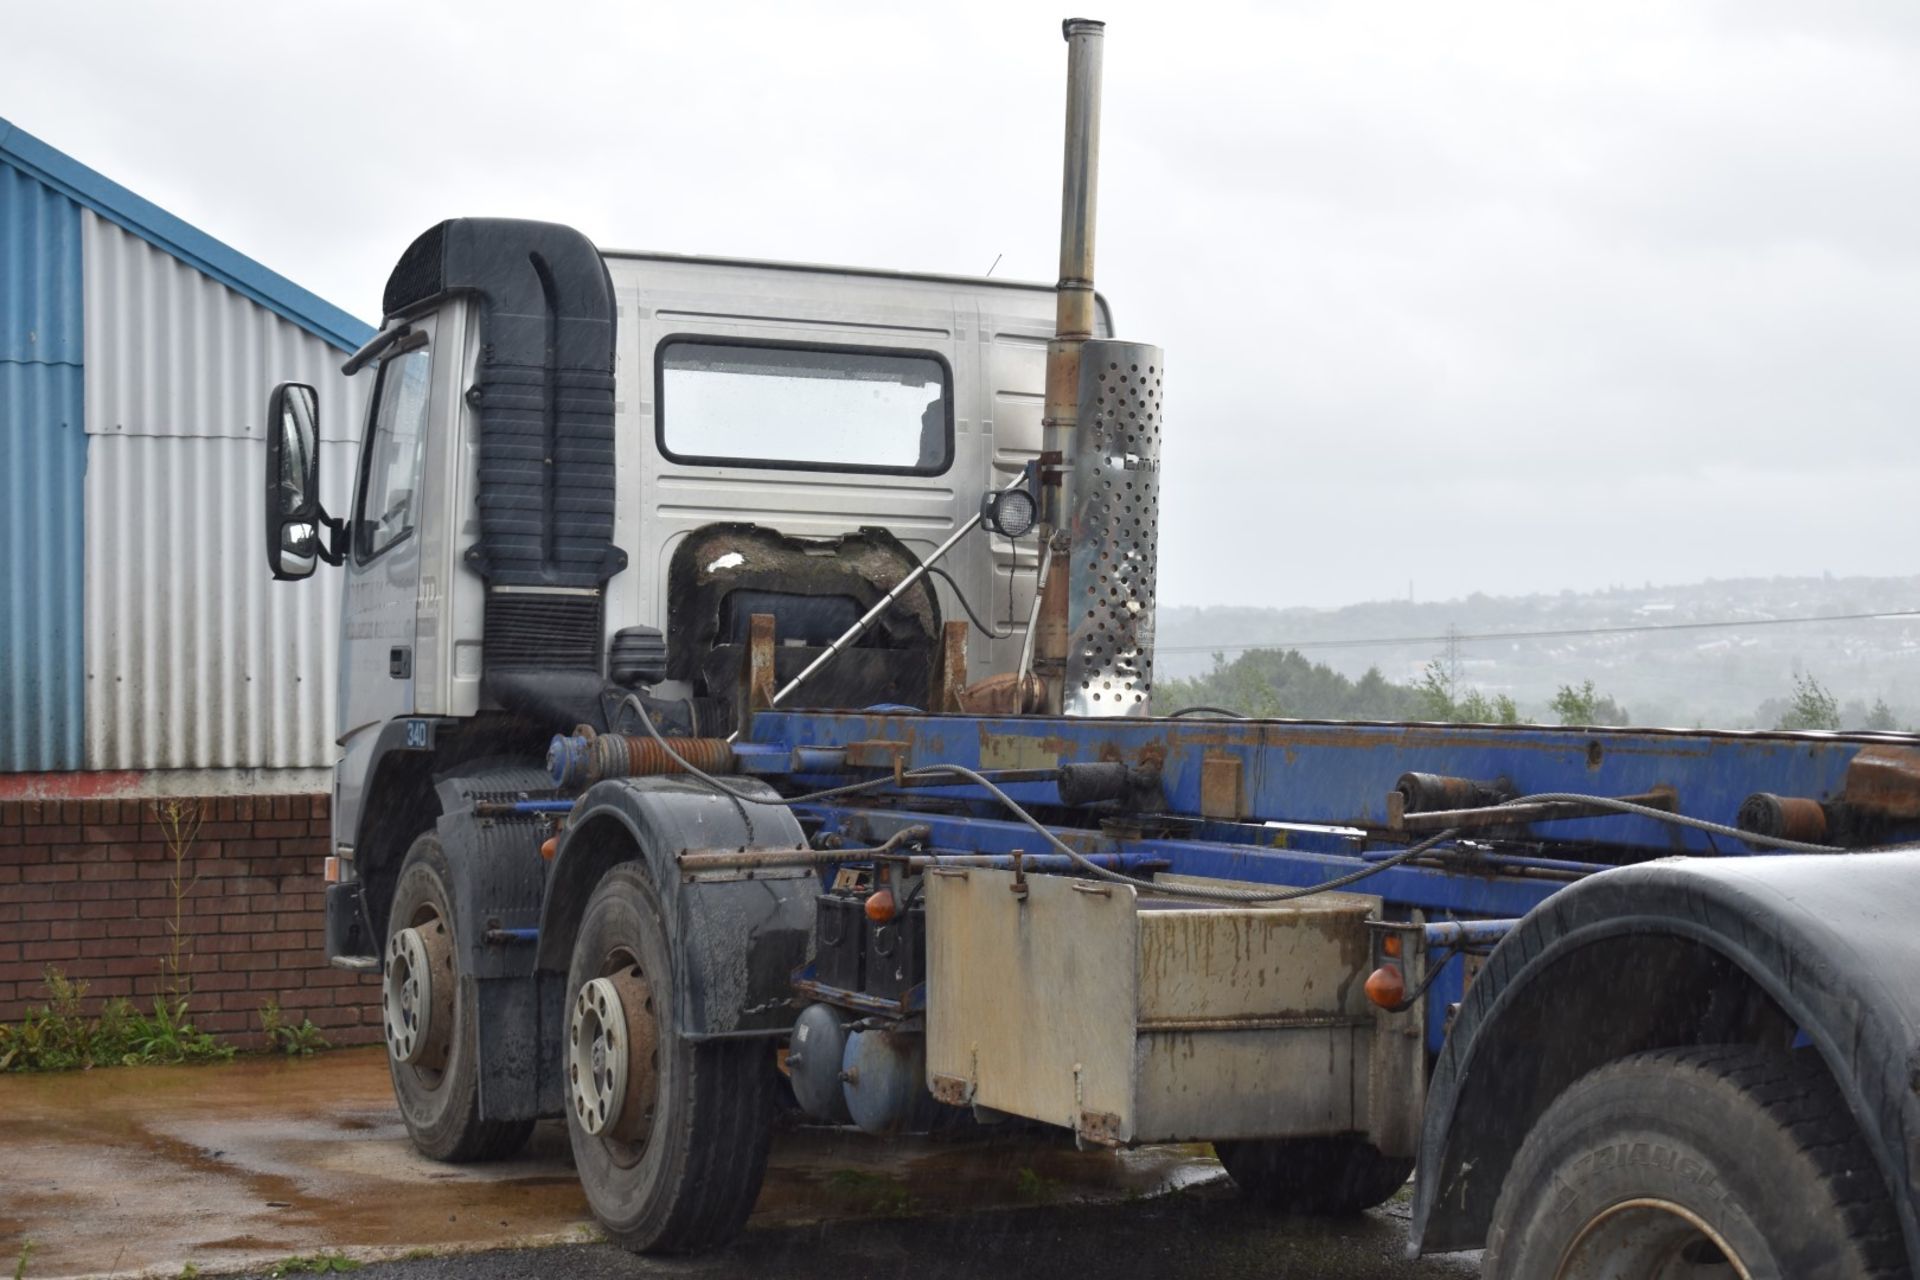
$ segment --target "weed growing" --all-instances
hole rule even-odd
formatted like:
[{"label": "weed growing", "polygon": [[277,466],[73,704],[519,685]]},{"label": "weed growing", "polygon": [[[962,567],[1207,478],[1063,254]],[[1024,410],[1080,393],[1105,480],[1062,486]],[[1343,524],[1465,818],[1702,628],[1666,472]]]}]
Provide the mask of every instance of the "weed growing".
[{"label": "weed growing", "polygon": [[49,1003],[30,1010],[19,1024],[0,1025],[0,1071],[57,1071],[113,1065],[154,1065],[223,1061],[234,1056],[234,1047],[197,1028],[191,1020],[186,1001],[155,997],[150,1012],[142,1011],[123,998],[106,1001],[97,1016],[87,1016],[81,1008],[88,984],[67,979],[57,968],[49,967],[44,978]]},{"label": "weed growing", "polygon": [[260,1009],[261,1025],[270,1049],[279,1051],[290,1057],[305,1057],[330,1047],[330,1043],[309,1018],[303,1018],[297,1025],[286,1018],[275,999],[269,998]]},{"label": "weed growing", "polygon": [[340,1253],[318,1253],[311,1255],[288,1257],[273,1265],[266,1274],[275,1279],[292,1275],[341,1273],[360,1269],[363,1264]]}]

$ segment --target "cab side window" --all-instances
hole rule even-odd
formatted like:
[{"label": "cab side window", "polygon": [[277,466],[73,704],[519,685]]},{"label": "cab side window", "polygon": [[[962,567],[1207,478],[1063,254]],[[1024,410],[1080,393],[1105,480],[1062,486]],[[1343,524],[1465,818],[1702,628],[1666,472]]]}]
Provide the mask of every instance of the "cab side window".
[{"label": "cab side window", "polygon": [[368,442],[364,456],[354,530],[355,559],[364,563],[405,537],[415,527],[429,393],[430,353],[424,346],[389,357],[380,366]]}]

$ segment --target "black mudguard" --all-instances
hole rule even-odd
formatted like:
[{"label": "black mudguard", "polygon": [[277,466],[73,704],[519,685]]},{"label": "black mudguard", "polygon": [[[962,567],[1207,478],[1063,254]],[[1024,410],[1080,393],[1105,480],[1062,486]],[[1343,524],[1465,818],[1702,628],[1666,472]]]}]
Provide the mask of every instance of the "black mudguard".
[{"label": "black mudguard", "polygon": [[1500,944],[1467,994],[1430,1083],[1411,1230],[1414,1252],[1466,1249],[1482,1245],[1502,1181],[1527,1130],[1563,1088],[1604,1061],[1648,1048],[1737,1038],[1807,1045],[1825,1061],[1885,1176],[1912,1257],[1920,1257],[1915,1176],[1920,1134],[1920,859],[1912,853],[1667,860],[1601,873],[1568,888],[1537,908]]},{"label": "black mudguard", "polygon": [[539,921],[546,867],[538,851],[550,828],[535,815],[477,816],[475,802],[550,797],[553,783],[542,769],[509,766],[444,780],[437,787],[442,813],[435,826],[452,874],[456,933],[461,947],[463,980],[477,1024],[480,1052],[479,1106],[483,1119],[521,1119],[562,1114],[561,1046],[564,1033],[564,982],[535,973],[532,941],[514,941],[512,931],[533,929]]},{"label": "black mudguard", "polygon": [[[659,892],[675,933],[672,952],[685,969],[676,975],[676,1032],[690,1038],[773,1035],[789,1030],[793,1020],[791,974],[806,959],[819,880],[810,868],[686,875],[679,868],[678,854],[700,850],[797,850],[808,845],[790,808],[737,801],[684,776],[613,779],[593,786],[580,798],[549,871],[536,963],[541,972],[565,978],[576,930],[589,897],[607,871],[625,862],[642,862]],[[728,786],[772,799],[777,794],[762,782],[732,777]]]}]

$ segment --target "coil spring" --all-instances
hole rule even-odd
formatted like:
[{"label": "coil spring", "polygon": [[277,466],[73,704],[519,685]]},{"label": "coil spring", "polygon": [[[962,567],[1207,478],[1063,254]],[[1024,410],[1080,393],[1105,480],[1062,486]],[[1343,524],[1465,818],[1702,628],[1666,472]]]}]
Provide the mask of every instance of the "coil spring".
[{"label": "coil spring", "polygon": [[[655,738],[621,734],[556,735],[549,746],[548,767],[556,786],[577,789],[611,778],[683,774],[685,768]],[[732,773],[735,764],[731,745],[721,738],[684,738],[673,740],[673,751],[701,771],[711,773]]]}]

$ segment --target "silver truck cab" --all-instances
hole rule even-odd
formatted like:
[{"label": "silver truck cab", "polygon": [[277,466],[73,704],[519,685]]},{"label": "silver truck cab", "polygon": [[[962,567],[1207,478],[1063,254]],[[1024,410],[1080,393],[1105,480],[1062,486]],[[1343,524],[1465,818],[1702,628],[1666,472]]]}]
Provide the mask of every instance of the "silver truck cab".
[{"label": "silver truck cab", "polygon": [[[332,529],[313,527],[326,513],[289,507],[278,467],[269,476],[269,553],[280,576],[304,576],[319,558],[338,558],[344,571],[334,832],[341,879],[401,852],[432,817],[418,772],[388,754],[428,751],[460,724],[511,713],[490,673],[513,657],[549,670],[574,646],[584,675],[626,635],[659,631],[670,677],[651,684],[654,694],[682,700],[685,727],[725,733],[743,629],[753,612],[774,615],[783,680],[914,563],[927,558],[979,510],[984,495],[1016,481],[1041,452],[1047,345],[1053,334],[1054,289],[1046,285],[753,261],[611,251],[600,255],[617,314],[609,463],[612,542],[624,559],[602,582],[490,584],[482,570],[482,405],[487,364],[476,288],[406,299],[407,259],[396,270],[385,324],[347,367],[373,380],[354,489]],[[914,655],[875,678],[825,681],[798,694],[793,705],[928,704],[926,680],[900,677],[933,661],[943,621],[967,619],[966,670],[976,679],[1013,672],[1028,629],[1038,557],[1036,543],[983,533],[960,540],[903,610],[922,624],[900,640]],[[276,395],[277,444],[298,451],[298,420],[320,412],[311,392],[289,387]],[[444,254],[448,229],[482,223],[448,223],[422,236]],[[1099,337],[1112,330],[1104,299],[1097,309]]]}]

